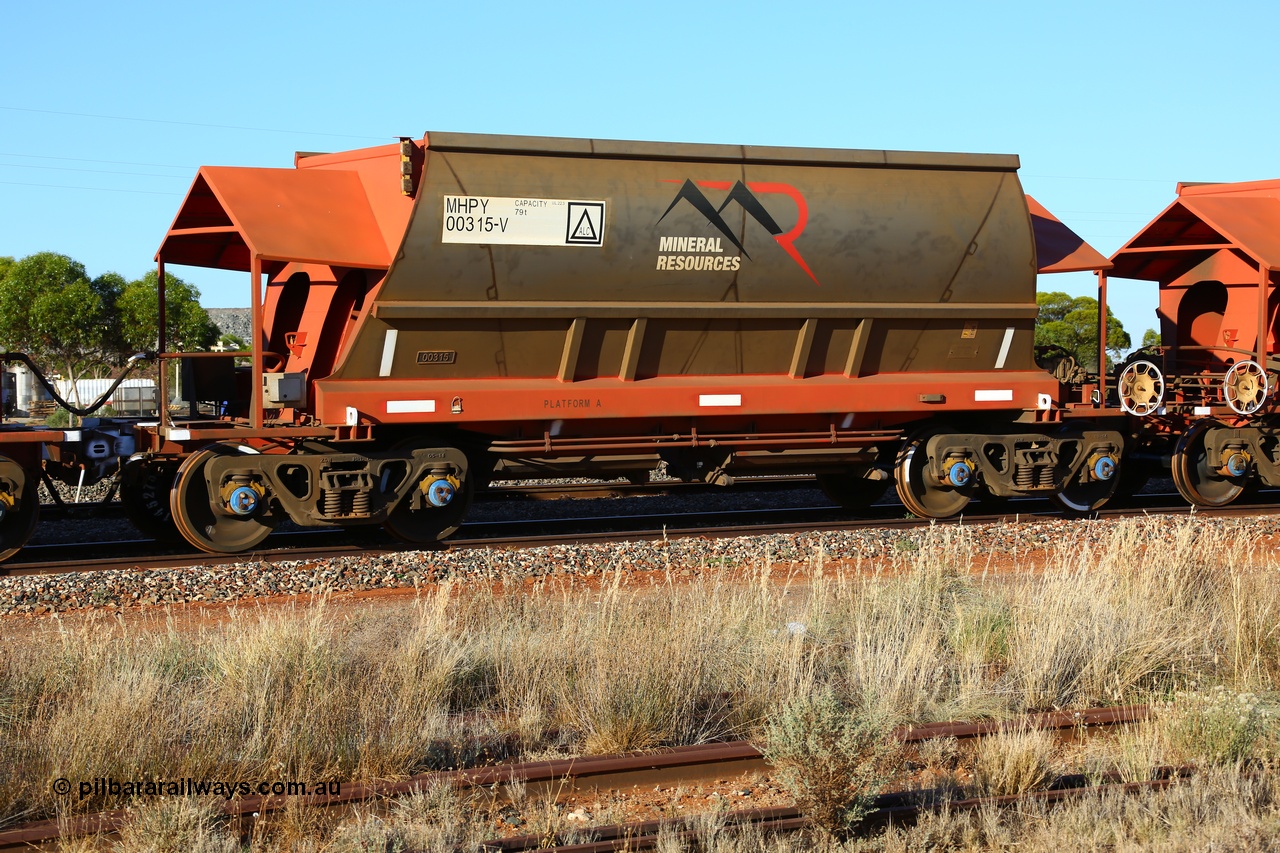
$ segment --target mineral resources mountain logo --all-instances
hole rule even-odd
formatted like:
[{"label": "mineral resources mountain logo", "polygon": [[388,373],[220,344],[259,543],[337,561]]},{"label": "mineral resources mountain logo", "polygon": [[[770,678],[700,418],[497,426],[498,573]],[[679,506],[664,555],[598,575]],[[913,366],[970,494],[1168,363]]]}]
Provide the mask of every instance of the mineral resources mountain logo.
[{"label": "mineral resources mountain logo", "polygon": [[[657,270],[739,270],[742,258],[751,259],[745,247],[722,216],[723,211],[733,202],[770,233],[778,244],[815,284],[820,284],[794,244],[807,225],[808,214],[806,200],[797,189],[787,184],[763,182],[696,181],[685,179],[675,197],[658,222],[662,222],[682,200],[687,202],[737,250],[738,255],[725,255],[720,237],[660,237]],[[756,193],[787,195],[797,206],[797,223],[791,230],[785,232],[757,197]],[[715,206],[699,188],[728,192],[719,206]],[[679,180],[666,180],[675,184]]]}]

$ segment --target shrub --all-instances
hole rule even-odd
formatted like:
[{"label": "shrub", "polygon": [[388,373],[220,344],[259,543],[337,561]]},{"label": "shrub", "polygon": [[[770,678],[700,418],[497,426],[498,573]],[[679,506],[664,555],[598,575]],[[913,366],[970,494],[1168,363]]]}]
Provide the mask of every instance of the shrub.
[{"label": "shrub", "polygon": [[1255,757],[1255,748],[1266,732],[1269,721],[1256,696],[1248,693],[1237,693],[1219,687],[1203,693],[1179,693],[1167,714],[1169,735],[1175,751],[1196,761],[1211,764],[1231,765]]},{"label": "shrub", "polygon": [[787,702],[767,721],[764,731],[762,753],[773,766],[775,773],[817,829],[830,836],[841,836],[868,812],[875,796],[887,779],[901,747],[890,735],[888,720],[873,714],[861,713],[842,704],[829,686],[813,694],[798,696]]}]

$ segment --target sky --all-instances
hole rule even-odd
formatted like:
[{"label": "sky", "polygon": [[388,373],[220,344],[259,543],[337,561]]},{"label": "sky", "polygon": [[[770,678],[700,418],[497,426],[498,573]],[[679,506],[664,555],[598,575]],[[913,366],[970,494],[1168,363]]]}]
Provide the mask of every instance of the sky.
[{"label": "sky", "polygon": [[[1267,47],[1280,22],[1280,4],[1257,2],[888,3],[628,2],[332,2],[105,3],[72,0],[51,5],[3,0],[6,37],[0,56],[0,256],[56,251],[82,262],[92,277],[111,270],[132,279],[145,273],[197,170],[202,165],[292,167],[294,151],[334,151],[375,145],[432,130],[662,141],[1018,154],[1024,189],[1108,256],[1174,200],[1176,182],[1280,179],[1280,65]],[[1155,284],[1113,279],[1109,301],[1136,344],[1155,321]],[[173,271],[200,288],[205,307],[248,306],[247,275],[179,267]],[[1087,273],[1040,277],[1039,288],[1096,296],[1096,278]]]}]

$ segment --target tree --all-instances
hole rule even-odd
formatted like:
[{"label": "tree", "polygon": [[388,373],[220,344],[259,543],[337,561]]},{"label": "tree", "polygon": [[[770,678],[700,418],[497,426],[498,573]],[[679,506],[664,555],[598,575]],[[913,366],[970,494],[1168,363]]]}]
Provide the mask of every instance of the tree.
[{"label": "tree", "polygon": [[218,337],[217,346],[225,351],[243,351],[249,349],[248,345],[244,339],[232,333],[223,333]]},{"label": "tree", "polygon": [[90,281],[83,265],[64,255],[42,251],[10,264],[0,264],[5,273],[0,282],[0,345],[7,349],[24,351],[38,362],[53,362],[72,384],[74,401],[80,402],[73,383],[90,371],[116,364],[122,360],[122,341],[113,317],[124,279],[111,272]]},{"label": "tree", "polygon": [[[200,292],[195,286],[174,275],[165,274],[166,323],[166,348],[172,351],[193,351],[209,349],[218,339],[218,329],[199,302]],[[158,274],[151,270],[143,278],[130,282],[124,287],[118,302],[119,315],[123,339],[134,351],[155,349],[158,345],[158,329],[159,323]]]},{"label": "tree", "polygon": [[[1098,370],[1097,338],[1099,313],[1097,300],[1087,296],[1073,297],[1063,292],[1041,292],[1036,294],[1039,313],[1036,323],[1035,345],[1039,346],[1056,345],[1071,353],[1088,370]],[[1108,306],[1107,327],[1107,343],[1108,363],[1121,357],[1131,346],[1130,337]]]},{"label": "tree", "polygon": [[[210,349],[218,338],[218,329],[199,302],[200,293],[197,287],[172,274],[165,275],[166,350],[188,352]],[[119,316],[123,339],[134,352],[158,349],[159,309],[158,273],[152,269],[140,279],[127,283],[119,300]],[[169,388],[175,393],[180,393],[181,373],[178,362],[172,362]]]},{"label": "tree", "polygon": [[1144,332],[1141,345],[1144,348],[1160,346],[1162,342],[1161,334],[1154,329],[1149,328]]}]

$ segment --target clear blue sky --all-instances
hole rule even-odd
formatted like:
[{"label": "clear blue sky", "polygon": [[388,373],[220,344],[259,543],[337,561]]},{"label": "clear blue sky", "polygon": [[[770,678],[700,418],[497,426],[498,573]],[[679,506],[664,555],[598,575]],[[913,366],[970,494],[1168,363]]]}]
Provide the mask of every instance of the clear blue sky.
[{"label": "clear blue sky", "polygon": [[[294,150],[343,150],[436,130],[722,143],[1009,153],[1021,155],[1024,188],[1107,255],[1172,201],[1176,181],[1237,181],[1280,177],[1280,66],[1269,46],[1280,29],[1280,6],[1262,2],[884,3],[608,2],[244,3],[9,3],[5,4],[5,48],[0,59],[0,256],[52,250],[77,258],[93,276],[111,270],[133,279],[145,272],[199,165],[290,166]],[[1136,340],[1154,323],[1155,286],[1116,280],[1111,304]],[[176,272],[198,285],[207,307],[248,305],[247,277],[179,267]],[[1043,276],[1040,288],[1095,293],[1092,275]]]}]

